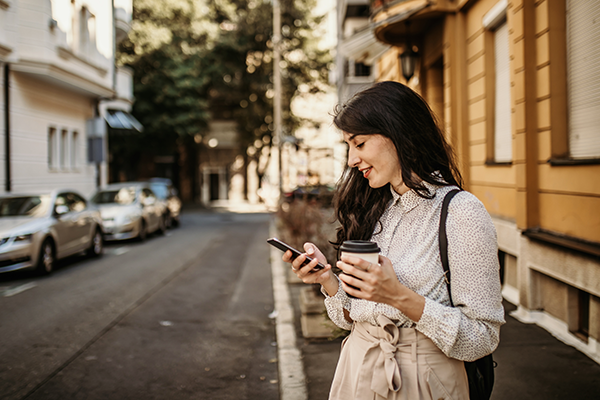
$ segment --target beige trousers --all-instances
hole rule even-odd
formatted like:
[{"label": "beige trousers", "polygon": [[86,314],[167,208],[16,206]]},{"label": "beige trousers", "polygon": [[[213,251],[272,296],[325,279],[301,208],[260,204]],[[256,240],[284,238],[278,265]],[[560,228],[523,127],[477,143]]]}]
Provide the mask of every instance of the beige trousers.
[{"label": "beige trousers", "polygon": [[462,361],[449,358],[427,337],[413,328],[399,328],[385,316],[379,316],[380,327],[365,323],[355,323],[351,333],[344,341],[332,384],[329,400],[439,400],[443,399],[468,400],[469,396],[467,376]]}]

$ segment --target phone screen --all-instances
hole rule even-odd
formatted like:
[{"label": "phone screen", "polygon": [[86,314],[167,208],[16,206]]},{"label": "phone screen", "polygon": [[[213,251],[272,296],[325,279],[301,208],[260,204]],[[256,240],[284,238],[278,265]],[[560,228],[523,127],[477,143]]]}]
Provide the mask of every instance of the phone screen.
[{"label": "phone screen", "polygon": [[[294,248],[282,241],[276,238],[271,238],[267,240],[268,243],[284,252],[288,250],[292,251],[292,259],[294,259],[302,254],[300,251]],[[323,264],[319,262],[313,270],[319,270],[324,268]],[[306,260],[302,265],[306,265],[313,260],[310,256],[306,256]]]}]

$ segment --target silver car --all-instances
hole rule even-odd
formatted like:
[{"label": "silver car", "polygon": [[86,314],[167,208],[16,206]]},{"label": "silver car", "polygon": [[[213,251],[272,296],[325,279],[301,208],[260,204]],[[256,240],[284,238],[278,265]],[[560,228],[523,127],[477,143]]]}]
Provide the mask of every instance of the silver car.
[{"label": "silver car", "polygon": [[182,203],[178,195],[178,191],[173,185],[171,180],[167,178],[150,178],[149,181],[150,187],[159,199],[166,203],[167,210],[166,223],[167,228],[170,228],[179,226],[180,220],[180,215],[182,207]]},{"label": "silver car", "polygon": [[36,269],[41,273],[49,273],[53,270],[56,260],[85,251],[92,256],[102,255],[103,246],[102,225],[99,211],[93,207],[78,193],[72,190],[56,190],[50,192],[35,194],[18,194],[4,195],[0,197],[0,272],[5,272],[26,269]]},{"label": "silver car", "polygon": [[99,208],[103,222],[105,240],[120,240],[136,238],[144,241],[148,234],[155,232],[163,234],[165,230],[166,204],[158,199],[147,183],[131,182],[110,184],[96,192],[90,200]]}]

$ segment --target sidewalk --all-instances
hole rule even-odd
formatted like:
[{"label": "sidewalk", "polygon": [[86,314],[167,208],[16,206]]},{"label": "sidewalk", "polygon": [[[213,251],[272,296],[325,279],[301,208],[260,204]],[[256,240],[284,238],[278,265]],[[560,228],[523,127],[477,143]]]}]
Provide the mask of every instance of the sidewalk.
[{"label": "sidewalk", "polygon": [[[505,301],[506,319],[507,323],[502,327],[500,344],[493,356],[499,365],[496,369],[496,381],[491,400],[537,400],[558,399],[583,400],[600,398],[600,365],[574,348],[563,343],[538,326],[521,323],[509,315],[516,307]],[[299,386],[291,391],[289,384],[286,390],[280,390],[281,400],[326,400],[339,354],[341,339],[314,341],[305,340],[302,336],[300,321],[299,294],[302,284],[285,284],[286,288],[293,313],[295,342],[298,352],[303,369],[291,379]],[[272,252],[271,260],[275,269],[284,267],[282,262],[277,260]],[[286,362],[285,357],[280,351],[279,358],[280,364]],[[283,385],[283,377],[279,376]]]}]

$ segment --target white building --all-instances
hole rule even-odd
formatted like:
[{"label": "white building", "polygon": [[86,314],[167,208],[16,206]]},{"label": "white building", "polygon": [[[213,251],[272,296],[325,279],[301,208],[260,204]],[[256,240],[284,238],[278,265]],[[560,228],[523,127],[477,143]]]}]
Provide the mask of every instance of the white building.
[{"label": "white building", "polygon": [[132,0],[0,0],[0,131],[0,192],[29,192],[67,186],[88,195],[98,186],[107,182],[106,139],[107,121],[112,128],[142,129],[129,115],[132,102],[132,76],[128,70],[115,67],[115,44],[127,35],[132,13]]},{"label": "white building", "polygon": [[344,103],[357,92],[371,85],[379,74],[377,61],[391,47],[378,41],[369,25],[370,5],[369,0],[337,0],[338,42],[337,51],[336,68],[338,95],[340,102]]}]

